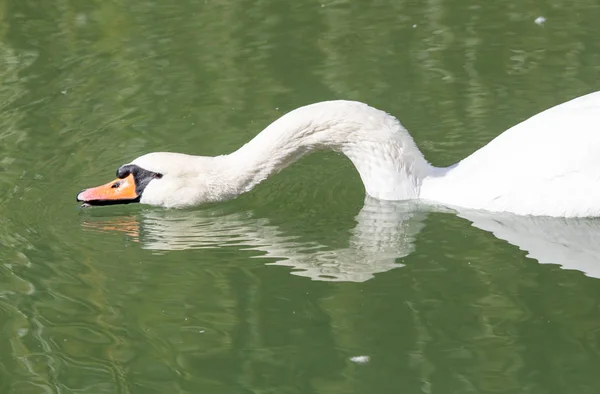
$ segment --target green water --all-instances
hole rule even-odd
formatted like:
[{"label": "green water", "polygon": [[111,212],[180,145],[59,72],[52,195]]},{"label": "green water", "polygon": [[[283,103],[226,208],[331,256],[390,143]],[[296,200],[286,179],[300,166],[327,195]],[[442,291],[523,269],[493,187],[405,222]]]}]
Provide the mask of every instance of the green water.
[{"label": "green water", "polygon": [[79,189],[112,180],[116,168],[145,152],[163,150],[209,155],[231,152],[284,112],[308,103],[335,98],[360,100],[399,116],[433,165],[448,165],[469,154],[508,127],[549,106],[600,88],[600,5],[595,1],[481,2],[464,0],[287,2],[278,0],[238,1],[0,0],[0,393],[556,393],[600,393],[600,266],[595,253],[600,247],[599,221],[535,220],[423,211],[408,204],[382,204],[365,200],[362,185],[349,160],[332,153],[312,154],[235,201],[192,210],[176,211],[131,205],[80,210],[74,199]]}]

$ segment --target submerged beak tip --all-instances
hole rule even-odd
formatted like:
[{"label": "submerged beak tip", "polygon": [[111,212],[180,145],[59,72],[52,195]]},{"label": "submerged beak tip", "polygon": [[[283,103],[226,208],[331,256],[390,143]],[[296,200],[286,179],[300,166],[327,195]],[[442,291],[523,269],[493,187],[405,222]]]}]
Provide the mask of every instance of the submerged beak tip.
[{"label": "submerged beak tip", "polygon": [[79,202],[85,201],[84,194],[84,192],[88,189],[84,189],[78,193],[76,197],[76,201]]}]

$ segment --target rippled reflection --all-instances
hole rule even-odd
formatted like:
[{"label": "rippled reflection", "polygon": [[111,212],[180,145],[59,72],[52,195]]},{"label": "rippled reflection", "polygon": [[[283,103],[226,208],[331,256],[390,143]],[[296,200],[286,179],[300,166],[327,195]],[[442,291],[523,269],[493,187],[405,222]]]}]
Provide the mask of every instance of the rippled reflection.
[{"label": "rippled reflection", "polygon": [[308,277],[314,280],[363,282],[377,274],[403,266],[396,260],[410,254],[414,248],[413,241],[423,225],[427,213],[417,210],[413,203],[395,203],[367,199],[364,206],[356,217],[357,225],[353,230],[347,247],[332,249],[315,241],[300,241],[299,237],[287,234],[264,218],[253,218],[249,212],[220,215],[206,211],[147,210],[139,216],[123,216],[107,218],[85,218],[82,223],[84,229],[124,232],[140,242],[143,249],[162,251],[238,246],[243,250],[253,250],[263,252],[260,258],[275,259],[274,265],[294,267],[293,274]]},{"label": "rippled reflection", "polygon": [[509,214],[493,214],[477,211],[463,211],[459,212],[459,216],[470,220],[475,227],[490,232],[496,237],[513,245],[526,252],[528,257],[534,259],[543,264],[556,264],[565,269],[578,270],[591,277],[600,278],[600,219],[572,219],[543,217],[521,216]]},{"label": "rippled reflection", "polygon": [[[314,280],[364,282],[376,275],[402,266],[398,261],[415,250],[414,241],[424,225],[428,210],[413,203],[379,201],[368,198],[356,218],[357,223],[351,234],[347,247],[333,249],[315,241],[301,241],[298,236],[287,234],[264,218],[254,218],[249,212],[220,215],[210,211],[188,211],[154,210],[143,211],[140,216],[124,216],[105,218],[85,218],[82,223],[83,229],[124,232],[140,243],[142,248],[159,251],[172,251],[190,249],[227,247],[238,247],[242,250],[253,250],[263,252],[259,257],[276,260],[270,265],[289,266],[295,270],[291,274],[308,277]],[[600,220],[588,219],[571,219],[521,216],[466,210],[459,210],[458,216],[471,221],[475,227],[486,231],[528,253],[527,256],[543,264],[556,264],[565,269],[578,270],[591,277],[600,278]]]}]

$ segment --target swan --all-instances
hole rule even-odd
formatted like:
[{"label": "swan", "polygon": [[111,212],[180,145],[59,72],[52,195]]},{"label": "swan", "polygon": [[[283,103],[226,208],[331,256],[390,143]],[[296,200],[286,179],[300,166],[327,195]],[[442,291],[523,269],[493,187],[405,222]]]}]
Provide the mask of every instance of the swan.
[{"label": "swan", "polygon": [[512,127],[466,158],[453,165],[443,168],[434,167],[426,160],[408,132],[394,116],[360,102],[339,100],[320,102],[298,108],[284,115],[272,123],[250,141],[232,153],[213,157],[195,156],[180,153],[156,152],[143,155],[117,169],[117,179],[104,185],[83,190],[76,198],[85,206],[119,204],[136,202],[170,208],[180,208],[227,200],[249,191],[261,182],[311,151],[325,149],[341,152],[351,160],[358,172],[368,196],[381,200],[417,200],[428,204],[527,215],[565,217],[600,217],[600,91],[576,98],[546,110]]}]

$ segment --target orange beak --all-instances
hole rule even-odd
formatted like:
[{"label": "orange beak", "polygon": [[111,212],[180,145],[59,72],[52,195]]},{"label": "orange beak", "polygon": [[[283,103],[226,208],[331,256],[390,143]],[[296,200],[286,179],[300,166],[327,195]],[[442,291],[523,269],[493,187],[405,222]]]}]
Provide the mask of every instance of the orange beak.
[{"label": "orange beak", "polygon": [[103,185],[97,187],[86,189],[79,193],[76,200],[88,205],[105,205],[134,202],[139,202],[139,196],[136,190],[136,184],[133,174],[129,174],[126,178],[118,179]]}]

